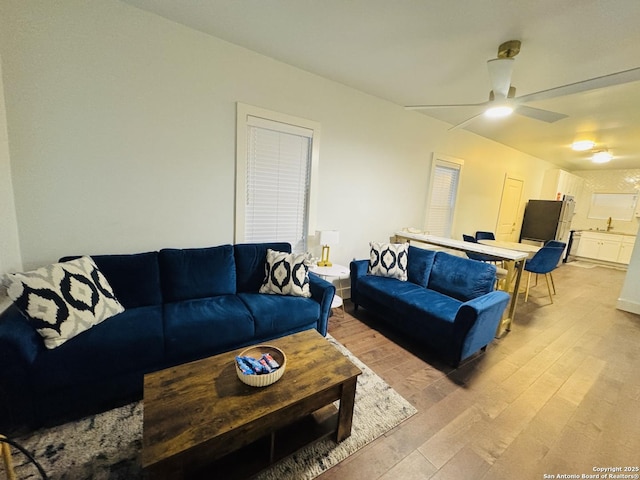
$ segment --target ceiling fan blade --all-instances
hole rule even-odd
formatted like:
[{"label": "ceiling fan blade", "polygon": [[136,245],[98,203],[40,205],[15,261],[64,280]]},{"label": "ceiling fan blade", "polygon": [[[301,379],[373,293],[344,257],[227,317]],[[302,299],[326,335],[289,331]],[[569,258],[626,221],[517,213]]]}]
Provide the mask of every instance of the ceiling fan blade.
[{"label": "ceiling fan blade", "polygon": [[447,130],[450,131],[457,129],[462,128],[467,125],[476,118],[484,113],[485,112],[481,112],[469,118],[458,124],[454,125]]},{"label": "ceiling fan blade", "polygon": [[632,69],[602,76],[549,89],[518,97],[518,102],[528,102],[553,98],[555,97],[573,94],[610,86],[627,83],[640,80],[640,67]]},{"label": "ceiling fan blade", "polygon": [[466,107],[475,107],[484,106],[490,102],[481,102],[483,103],[463,104],[453,104],[431,105],[411,105],[403,107],[406,110],[422,110],[442,108]]},{"label": "ceiling fan blade", "polygon": [[511,83],[511,79],[515,58],[496,58],[487,61],[487,63],[493,91],[496,98],[507,98],[507,97]]},{"label": "ceiling fan blade", "polygon": [[535,108],[523,105],[518,105],[515,110],[515,113],[532,118],[533,119],[543,121],[549,123],[553,123],[557,121],[569,117],[567,115],[560,113]]}]

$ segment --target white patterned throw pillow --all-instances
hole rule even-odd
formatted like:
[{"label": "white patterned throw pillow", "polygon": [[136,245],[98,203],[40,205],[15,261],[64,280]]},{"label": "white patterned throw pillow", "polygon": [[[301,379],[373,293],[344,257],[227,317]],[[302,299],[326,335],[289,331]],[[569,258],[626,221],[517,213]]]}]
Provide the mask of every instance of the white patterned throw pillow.
[{"label": "white patterned throw pillow", "polygon": [[308,268],[305,262],[306,257],[305,254],[293,254],[267,249],[265,268],[265,277],[262,285],[259,290],[260,293],[288,295],[307,297],[311,296],[309,284]]},{"label": "white patterned throw pillow", "polygon": [[110,285],[90,257],[86,256],[67,262],[57,263],[28,272],[8,274],[8,294],[29,322],[43,338],[46,347],[52,349],[61,345],[66,341],[124,310],[116,298]]},{"label": "white patterned throw pillow", "polygon": [[398,243],[400,244],[386,243],[370,242],[369,274],[378,276],[394,278],[403,281],[407,281],[407,271],[408,251],[409,243]]}]

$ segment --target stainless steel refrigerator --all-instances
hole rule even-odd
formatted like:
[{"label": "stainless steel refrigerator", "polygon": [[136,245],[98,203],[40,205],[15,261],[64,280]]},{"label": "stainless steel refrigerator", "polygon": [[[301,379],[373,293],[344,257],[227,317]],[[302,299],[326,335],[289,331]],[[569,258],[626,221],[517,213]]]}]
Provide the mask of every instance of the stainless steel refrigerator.
[{"label": "stainless steel refrigerator", "polygon": [[574,213],[575,203],[573,197],[565,195],[563,199],[559,201],[543,200],[529,200],[526,206],[520,236],[520,241],[525,240],[544,242],[551,240],[558,240],[567,243],[569,237],[571,221]]}]

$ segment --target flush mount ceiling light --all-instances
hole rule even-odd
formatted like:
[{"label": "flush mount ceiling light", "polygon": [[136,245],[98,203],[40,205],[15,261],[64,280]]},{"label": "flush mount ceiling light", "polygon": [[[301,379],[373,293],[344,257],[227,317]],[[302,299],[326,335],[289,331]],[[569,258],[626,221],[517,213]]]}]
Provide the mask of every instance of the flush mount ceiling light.
[{"label": "flush mount ceiling light", "polygon": [[595,142],[591,140],[582,140],[578,141],[575,141],[571,146],[572,150],[577,151],[586,151],[590,150],[595,146]]},{"label": "flush mount ceiling light", "polygon": [[610,161],[613,157],[613,155],[607,150],[605,150],[595,151],[592,157],[592,162],[595,163],[606,163]]}]

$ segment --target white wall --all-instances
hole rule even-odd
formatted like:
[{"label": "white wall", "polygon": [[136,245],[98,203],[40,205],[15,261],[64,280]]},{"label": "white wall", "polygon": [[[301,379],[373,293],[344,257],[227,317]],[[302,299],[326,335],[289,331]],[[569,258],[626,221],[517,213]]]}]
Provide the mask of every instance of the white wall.
[{"label": "white wall", "polygon": [[[2,80],[2,59],[0,55],[0,278],[7,272],[20,271],[22,267],[20,252],[17,221],[15,213],[14,196],[11,177],[11,170],[6,117],[5,112],[4,90]],[[0,279],[0,311],[4,310],[10,302]]]},{"label": "white wall", "polygon": [[5,3],[0,20],[0,52],[4,61],[4,82],[17,220],[25,269],[46,264],[63,255],[137,252],[165,247],[191,247],[233,242],[235,143],[235,102],[239,101],[322,123],[318,228],[340,230],[341,243],[332,248],[332,261],[346,264],[351,258],[367,256],[369,240],[385,240],[398,228],[423,225],[429,167],[433,150],[465,160],[455,234],[494,228],[505,172],[519,172],[527,176],[523,201],[538,194],[545,170],[552,165],[464,131],[447,132],[448,125],[309,73],[115,1],[62,0],[55,2],[27,0]]},{"label": "white wall", "polygon": [[474,235],[476,230],[495,231],[500,204],[502,191],[506,173],[523,178],[524,182],[521,202],[519,209],[518,235],[526,202],[532,198],[538,198],[544,176],[544,171],[553,167],[553,165],[513,149],[495,143],[482,137],[463,131],[457,136],[446,136],[441,148],[455,156],[465,159],[459,202],[456,214],[456,223],[452,237],[460,239],[463,233]]}]

